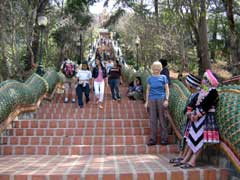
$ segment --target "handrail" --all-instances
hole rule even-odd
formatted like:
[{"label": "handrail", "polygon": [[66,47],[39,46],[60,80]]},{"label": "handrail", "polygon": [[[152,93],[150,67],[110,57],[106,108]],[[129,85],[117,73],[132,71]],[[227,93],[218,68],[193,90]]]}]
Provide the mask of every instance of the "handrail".
[{"label": "handrail", "polygon": [[237,81],[240,81],[240,75],[236,75],[238,76],[234,76],[226,80],[222,81],[223,84],[230,83]]}]

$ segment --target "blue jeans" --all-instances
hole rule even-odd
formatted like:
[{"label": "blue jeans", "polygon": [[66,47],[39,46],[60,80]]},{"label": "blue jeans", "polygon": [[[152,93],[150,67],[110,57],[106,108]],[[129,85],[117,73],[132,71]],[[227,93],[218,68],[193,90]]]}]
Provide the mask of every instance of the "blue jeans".
[{"label": "blue jeans", "polygon": [[82,95],[83,97],[83,92],[84,92],[86,99],[86,103],[90,100],[89,96],[90,90],[88,82],[85,86],[84,88],[82,84],[78,84],[77,89],[76,87],[76,91],[78,98],[78,103],[80,107],[83,107],[83,100],[81,99],[83,99]]},{"label": "blue jeans", "polygon": [[[119,85],[119,79],[109,79],[108,82],[109,85],[111,90],[112,98],[113,99],[117,100],[115,99],[119,98],[118,99],[120,98]],[[116,91],[116,95],[115,97],[115,93]]]}]

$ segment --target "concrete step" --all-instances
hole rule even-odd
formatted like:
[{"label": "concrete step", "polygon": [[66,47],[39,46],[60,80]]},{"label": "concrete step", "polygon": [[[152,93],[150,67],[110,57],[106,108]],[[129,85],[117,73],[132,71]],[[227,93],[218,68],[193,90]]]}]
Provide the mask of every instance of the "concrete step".
[{"label": "concrete step", "polygon": [[1,166],[0,177],[1,180],[171,180],[225,180],[230,179],[227,169],[216,167],[215,166],[198,164],[198,167],[193,169],[184,170],[178,167],[174,167],[168,163],[169,159],[175,155],[173,154],[156,155],[148,154],[143,154],[141,155],[125,155],[107,156],[103,155],[101,156],[97,155],[71,156],[36,156],[32,155],[26,156],[0,156],[0,162]]},{"label": "concrete step", "polygon": [[115,155],[119,154],[123,155],[136,154],[143,154],[176,153],[177,151],[177,145],[168,145],[164,146],[162,145],[148,146],[144,144],[135,144],[131,145],[1,145],[0,147],[0,151],[1,155]]}]

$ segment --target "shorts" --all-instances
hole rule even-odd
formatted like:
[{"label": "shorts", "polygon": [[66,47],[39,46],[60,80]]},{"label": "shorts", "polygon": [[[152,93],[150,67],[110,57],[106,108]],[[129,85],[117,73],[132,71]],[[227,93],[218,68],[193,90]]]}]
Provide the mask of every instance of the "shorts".
[{"label": "shorts", "polygon": [[66,78],[65,76],[64,80],[64,84],[63,82],[64,86],[64,89],[68,89],[73,87],[74,86],[74,82],[73,78]]}]

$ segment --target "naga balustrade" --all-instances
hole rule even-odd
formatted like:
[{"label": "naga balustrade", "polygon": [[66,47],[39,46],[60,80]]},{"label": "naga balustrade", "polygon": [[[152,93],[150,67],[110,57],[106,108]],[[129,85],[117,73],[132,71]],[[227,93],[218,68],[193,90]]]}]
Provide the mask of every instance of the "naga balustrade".
[{"label": "naga balustrade", "polygon": [[19,82],[15,80],[7,80],[1,83],[0,84],[0,133],[5,130],[18,115],[23,112],[32,111],[36,111],[39,106],[43,98],[48,98],[48,100],[51,93],[55,92],[55,87],[57,87],[57,84],[61,82],[63,78],[63,74],[50,69],[45,73],[43,77],[40,76],[35,73],[30,76],[24,83]]}]

